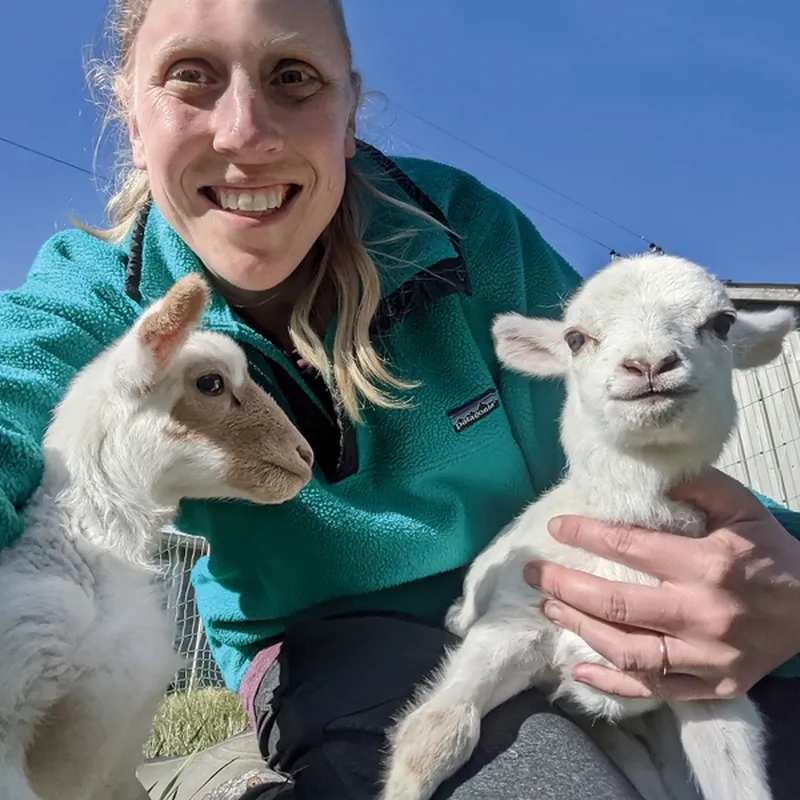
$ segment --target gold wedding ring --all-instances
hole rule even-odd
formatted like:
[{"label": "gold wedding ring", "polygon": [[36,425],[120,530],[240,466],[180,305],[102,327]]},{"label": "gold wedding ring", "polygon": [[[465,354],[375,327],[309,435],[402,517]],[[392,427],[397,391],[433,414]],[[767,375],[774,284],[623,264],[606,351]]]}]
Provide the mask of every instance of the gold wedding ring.
[{"label": "gold wedding ring", "polygon": [[667,677],[669,664],[668,663],[666,644],[664,634],[659,634],[659,639],[661,659],[661,673],[662,677]]}]

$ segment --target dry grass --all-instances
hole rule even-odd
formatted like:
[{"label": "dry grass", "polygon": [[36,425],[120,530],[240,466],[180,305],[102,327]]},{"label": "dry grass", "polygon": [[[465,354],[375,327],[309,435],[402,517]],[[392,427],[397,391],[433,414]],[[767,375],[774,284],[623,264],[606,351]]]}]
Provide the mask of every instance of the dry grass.
[{"label": "dry grass", "polygon": [[185,756],[223,741],[245,730],[248,725],[248,720],[237,695],[224,689],[199,689],[188,694],[174,694],[166,696],[153,726],[150,738],[145,746],[144,758]]}]

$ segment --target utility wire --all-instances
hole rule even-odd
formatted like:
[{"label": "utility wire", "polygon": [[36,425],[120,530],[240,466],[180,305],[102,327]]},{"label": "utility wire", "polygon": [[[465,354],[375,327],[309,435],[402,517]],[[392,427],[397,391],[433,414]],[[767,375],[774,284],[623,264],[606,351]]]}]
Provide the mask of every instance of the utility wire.
[{"label": "utility wire", "polygon": [[[598,239],[571,225],[559,219],[537,207],[525,201],[521,201],[513,200],[516,204],[524,207],[542,216],[603,248],[613,256],[618,252]],[[393,133],[393,137],[402,141],[416,150],[434,159],[439,159],[437,156],[408,138],[404,135],[400,135]],[[504,194],[499,189],[486,182],[486,186],[500,194]]]},{"label": "utility wire", "polygon": [[521,205],[538,214],[594,243],[605,249],[609,253],[613,255],[617,252],[603,242],[571,225],[524,201],[516,201]]},{"label": "utility wire", "polygon": [[581,202],[573,198],[525,171],[499,158],[492,153],[471,143],[460,136],[429,120],[417,113],[396,102],[392,101],[397,108],[427,125],[441,132],[487,158],[566,200],[637,238],[649,245],[652,244],[652,240]]},{"label": "utility wire", "polygon": [[49,160],[95,178],[98,178],[107,182],[108,178],[98,173],[75,164],[71,162],[57,157],[2,136],[0,136],[0,143],[8,145]]}]

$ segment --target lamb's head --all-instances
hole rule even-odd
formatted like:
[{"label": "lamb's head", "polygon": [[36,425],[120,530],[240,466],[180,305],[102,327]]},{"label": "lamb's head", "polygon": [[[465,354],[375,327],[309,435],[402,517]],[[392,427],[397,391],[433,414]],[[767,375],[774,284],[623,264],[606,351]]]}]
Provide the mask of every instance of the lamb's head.
[{"label": "lamb's head", "polygon": [[569,437],[600,435],[605,442],[618,448],[663,446],[695,449],[698,459],[714,461],[736,422],[736,408],[731,371],[765,364],[779,356],[784,339],[794,326],[794,314],[784,307],[766,312],[735,311],[724,284],[695,263],[667,255],[646,254],[615,260],[588,280],[568,303],[561,320],[506,314],[495,319],[493,333],[499,359],[508,367],[535,376],[565,376],[568,397],[564,413],[565,445]]},{"label": "lamb's head", "polygon": [[192,274],[178,281],[164,297],[147,309],[128,332],[77,375],[56,412],[45,441],[46,452],[55,450],[72,474],[98,482],[97,474],[121,495],[134,498],[139,490],[166,506],[176,505],[183,498],[245,499],[260,504],[285,502],[295,496],[311,478],[312,454],[310,446],[273,399],[250,378],[243,350],[229,337],[198,328],[210,294],[201,277]]}]

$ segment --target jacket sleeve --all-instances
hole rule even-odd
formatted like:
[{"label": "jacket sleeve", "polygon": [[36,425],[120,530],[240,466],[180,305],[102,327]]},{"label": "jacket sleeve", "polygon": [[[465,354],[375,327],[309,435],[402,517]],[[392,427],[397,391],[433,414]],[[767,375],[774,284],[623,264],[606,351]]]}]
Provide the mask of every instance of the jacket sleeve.
[{"label": "jacket sleeve", "polygon": [[71,378],[128,327],[135,318],[135,308],[122,291],[124,266],[114,248],[82,232],[71,231],[52,237],[39,252],[24,284],[17,289],[0,292],[0,548],[15,540],[22,531],[21,511],[41,481],[43,464],[41,452],[41,441],[52,411],[63,395]]},{"label": "jacket sleeve", "polygon": [[[757,492],[753,492],[759,500],[788,532],[796,539],[800,539],[800,513],[789,509],[770,498]],[[780,677],[800,678],[800,653],[777,668],[770,674]]]},{"label": "jacket sleeve", "polygon": [[771,498],[753,490],[750,486],[752,492],[759,500],[793,537],[800,539],[800,513],[787,508]]}]

